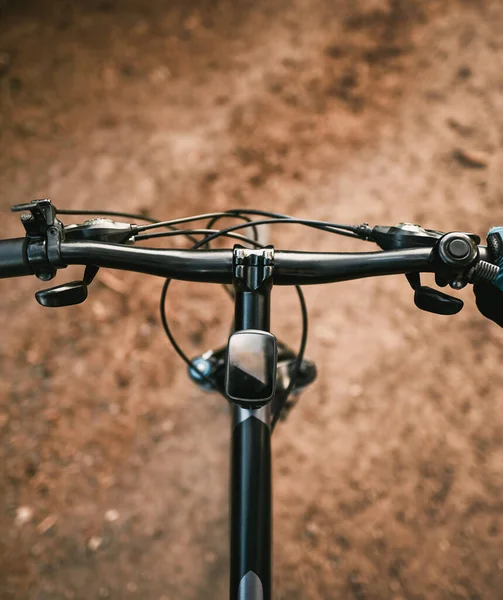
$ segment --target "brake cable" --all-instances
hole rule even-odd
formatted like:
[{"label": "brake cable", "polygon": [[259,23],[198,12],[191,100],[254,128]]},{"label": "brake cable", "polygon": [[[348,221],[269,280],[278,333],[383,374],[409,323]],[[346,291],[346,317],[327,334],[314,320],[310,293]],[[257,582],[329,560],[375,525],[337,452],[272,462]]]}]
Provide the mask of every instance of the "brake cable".
[{"label": "brake cable", "polygon": [[[226,233],[238,229],[254,226],[269,224],[289,223],[290,224],[299,224],[324,230],[333,233],[359,239],[363,239],[363,225],[353,226],[334,224],[329,222],[286,217],[278,217],[255,221],[251,221],[243,224],[237,225],[221,230]],[[167,226],[173,222],[166,221],[155,224],[151,224],[138,227],[138,233],[153,228]],[[202,243],[198,242],[201,246],[220,236],[218,232],[207,237]],[[239,213],[233,213],[233,216],[237,216]]]},{"label": "brake cable", "polygon": [[[56,214],[75,215],[105,216],[120,217],[130,219],[147,221],[150,225],[145,228],[158,227],[166,227],[174,231],[183,231],[173,226],[179,224],[202,220],[213,217],[219,217],[228,215],[224,212],[217,212],[183,218],[162,222],[153,218],[141,214],[129,213],[117,211],[95,211],[87,210],[59,209],[55,208]],[[253,220],[246,216],[235,215],[235,217],[250,223]],[[189,232],[184,233],[194,244],[198,241],[191,236]],[[254,240],[258,241],[258,233],[255,226],[253,226]],[[141,227],[137,230],[143,230]]]},{"label": "brake cable", "polygon": [[[148,234],[134,236],[134,241],[144,241],[144,240],[162,237],[172,237],[180,235],[206,235],[220,232],[220,230],[210,229],[193,229],[189,230],[181,230]],[[255,240],[246,236],[234,233],[226,233],[225,237],[236,239],[253,245],[256,247],[262,247],[262,245]]]},{"label": "brake cable", "polygon": [[[166,313],[166,299],[171,279],[166,279],[163,285],[160,302],[160,311],[163,328],[174,349],[186,364],[192,369],[197,371],[198,377],[210,383],[214,389],[223,395],[225,394],[211,377],[198,371],[192,360],[187,356],[175,339],[169,326]],[[299,375],[304,356],[307,343],[308,329],[308,314],[304,295],[300,286],[294,286],[298,295],[301,308],[302,322],[302,330],[300,347],[296,357],[289,384],[284,396],[283,406],[285,405],[294,387]],[[281,413],[281,408],[274,416],[272,427],[274,427]],[[229,236],[223,231],[219,234],[224,237]],[[258,247],[264,247],[264,245],[254,242]],[[197,249],[197,244],[191,249]],[[204,241],[198,243],[200,247]]]}]

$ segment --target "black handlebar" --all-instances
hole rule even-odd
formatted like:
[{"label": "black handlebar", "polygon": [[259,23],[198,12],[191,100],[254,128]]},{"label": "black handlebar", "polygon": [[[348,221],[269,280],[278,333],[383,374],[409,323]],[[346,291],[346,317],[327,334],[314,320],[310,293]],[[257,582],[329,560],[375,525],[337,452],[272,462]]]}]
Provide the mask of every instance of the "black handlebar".
[{"label": "black handlebar", "polygon": [[15,238],[13,239],[0,240],[0,278],[6,278],[22,276],[33,274],[33,272],[28,261],[27,252],[27,242],[26,238]]},{"label": "black handlebar", "polygon": [[211,250],[205,251],[141,248],[103,242],[87,241],[61,243],[61,257],[66,264],[90,264],[101,267],[132,271],[169,278],[198,282],[222,283],[227,284],[232,283],[232,273],[233,255],[232,250]]},{"label": "black handlebar", "polygon": [[[96,266],[128,270],[180,280],[226,284],[232,283],[233,250],[198,251],[137,248],[122,245],[98,242],[85,242],[70,242],[61,244],[61,256],[66,264],[92,264]],[[429,247],[394,251],[358,253],[325,253],[282,251],[275,252],[274,261],[273,281],[275,285],[298,285],[327,283],[379,275],[398,274],[413,271],[432,271],[432,251]]]},{"label": "black handlebar", "polygon": [[413,248],[413,249],[355,253],[326,253],[287,251],[279,251],[275,253],[273,280],[276,285],[300,285],[329,283],[382,275],[401,274],[413,271],[433,272],[432,248]]},{"label": "black handlebar", "polygon": [[[118,244],[93,241],[61,242],[61,258],[65,265],[90,265],[137,272],[186,281],[232,284],[233,264],[233,250],[211,250],[205,251],[141,248]],[[275,285],[298,285],[327,283],[383,275],[434,271],[433,250],[429,248],[412,248],[408,249],[360,253],[323,253],[288,251],[275,251],[273,279]],[[13,277],[34,274],[27,257],[27,242],[25,238],[0,240],[0,278]],[[487,250],[485,246],[479,246],[480,259],[487,260]]]}]

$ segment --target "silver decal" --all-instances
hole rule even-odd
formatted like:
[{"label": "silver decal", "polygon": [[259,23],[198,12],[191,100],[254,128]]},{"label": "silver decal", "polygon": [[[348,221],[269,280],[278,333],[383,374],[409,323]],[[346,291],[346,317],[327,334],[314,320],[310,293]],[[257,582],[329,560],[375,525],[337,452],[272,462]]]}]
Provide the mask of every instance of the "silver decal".
[{"label": "silver decal", "polygon": [[239,586],[238,593],[238,600],[263,600],[264,597],[263,592],[263,587],[261,582],[258,576],[254,572],[250,571],[242,578]]},{"label": "silver decal", "polygon": [[270,428],[271,426],[271,406],[269,402],[268,404],[260,408],[256,409],[248,409],[233,405],[233,428],[234,428],[241,423],[251,417],[254,417],[259,420],[265,424]]}]

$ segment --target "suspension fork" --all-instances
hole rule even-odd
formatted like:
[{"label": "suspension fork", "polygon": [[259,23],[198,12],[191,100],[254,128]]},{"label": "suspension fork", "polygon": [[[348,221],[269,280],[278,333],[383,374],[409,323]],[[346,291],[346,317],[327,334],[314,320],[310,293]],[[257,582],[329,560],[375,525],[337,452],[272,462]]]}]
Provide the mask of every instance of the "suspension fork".
[{"label": "suspension fork", "polygon": [[[271,399],[257,409],[236,403],[232,397],[232,410],[230,513],[230,600],[271,600],[272,586],[272,491],[271,468]],[[235,246],[234,253],[235,322],[235,332],[251,330],[269,333],[270,325],[270,300],[272,284],[273,249],[249,250]],[[271,362],[263,356],[265,367],[270,370],[267,377],[276,379],[276,356]],[[250,385],[242,385],[242,397],[249,397],[250,391],[257,382],[252,380]],[[228,371],[226,387],[231,376]]]}]

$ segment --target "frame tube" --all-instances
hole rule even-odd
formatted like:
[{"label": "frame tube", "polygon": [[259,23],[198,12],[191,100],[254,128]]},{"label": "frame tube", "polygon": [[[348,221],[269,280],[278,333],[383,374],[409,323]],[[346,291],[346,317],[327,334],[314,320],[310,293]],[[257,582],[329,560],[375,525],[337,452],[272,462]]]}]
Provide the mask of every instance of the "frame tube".
[{"label": "frame tube", "polygon": [[233,406],[233,425],[231,455],[231,481],[230,592],[230,600],[271,600],[272,513],[271,444],[271,412],[270,403],[259,409],[252,410]]},{"label": "frame tube", "polygon": [[[272,546],[272,488],[271,465],[271,402],[258,409],[248,409],[233,405],[233,426],[231,442],[230,535],[230,600],[271,600],[272,588],[271,576]],[[235,330],[254,329],[269,331],[270,325],[270,299],[271,287],[270,283],[252,291],[235,282],[236,295],[235,308]]]}]

